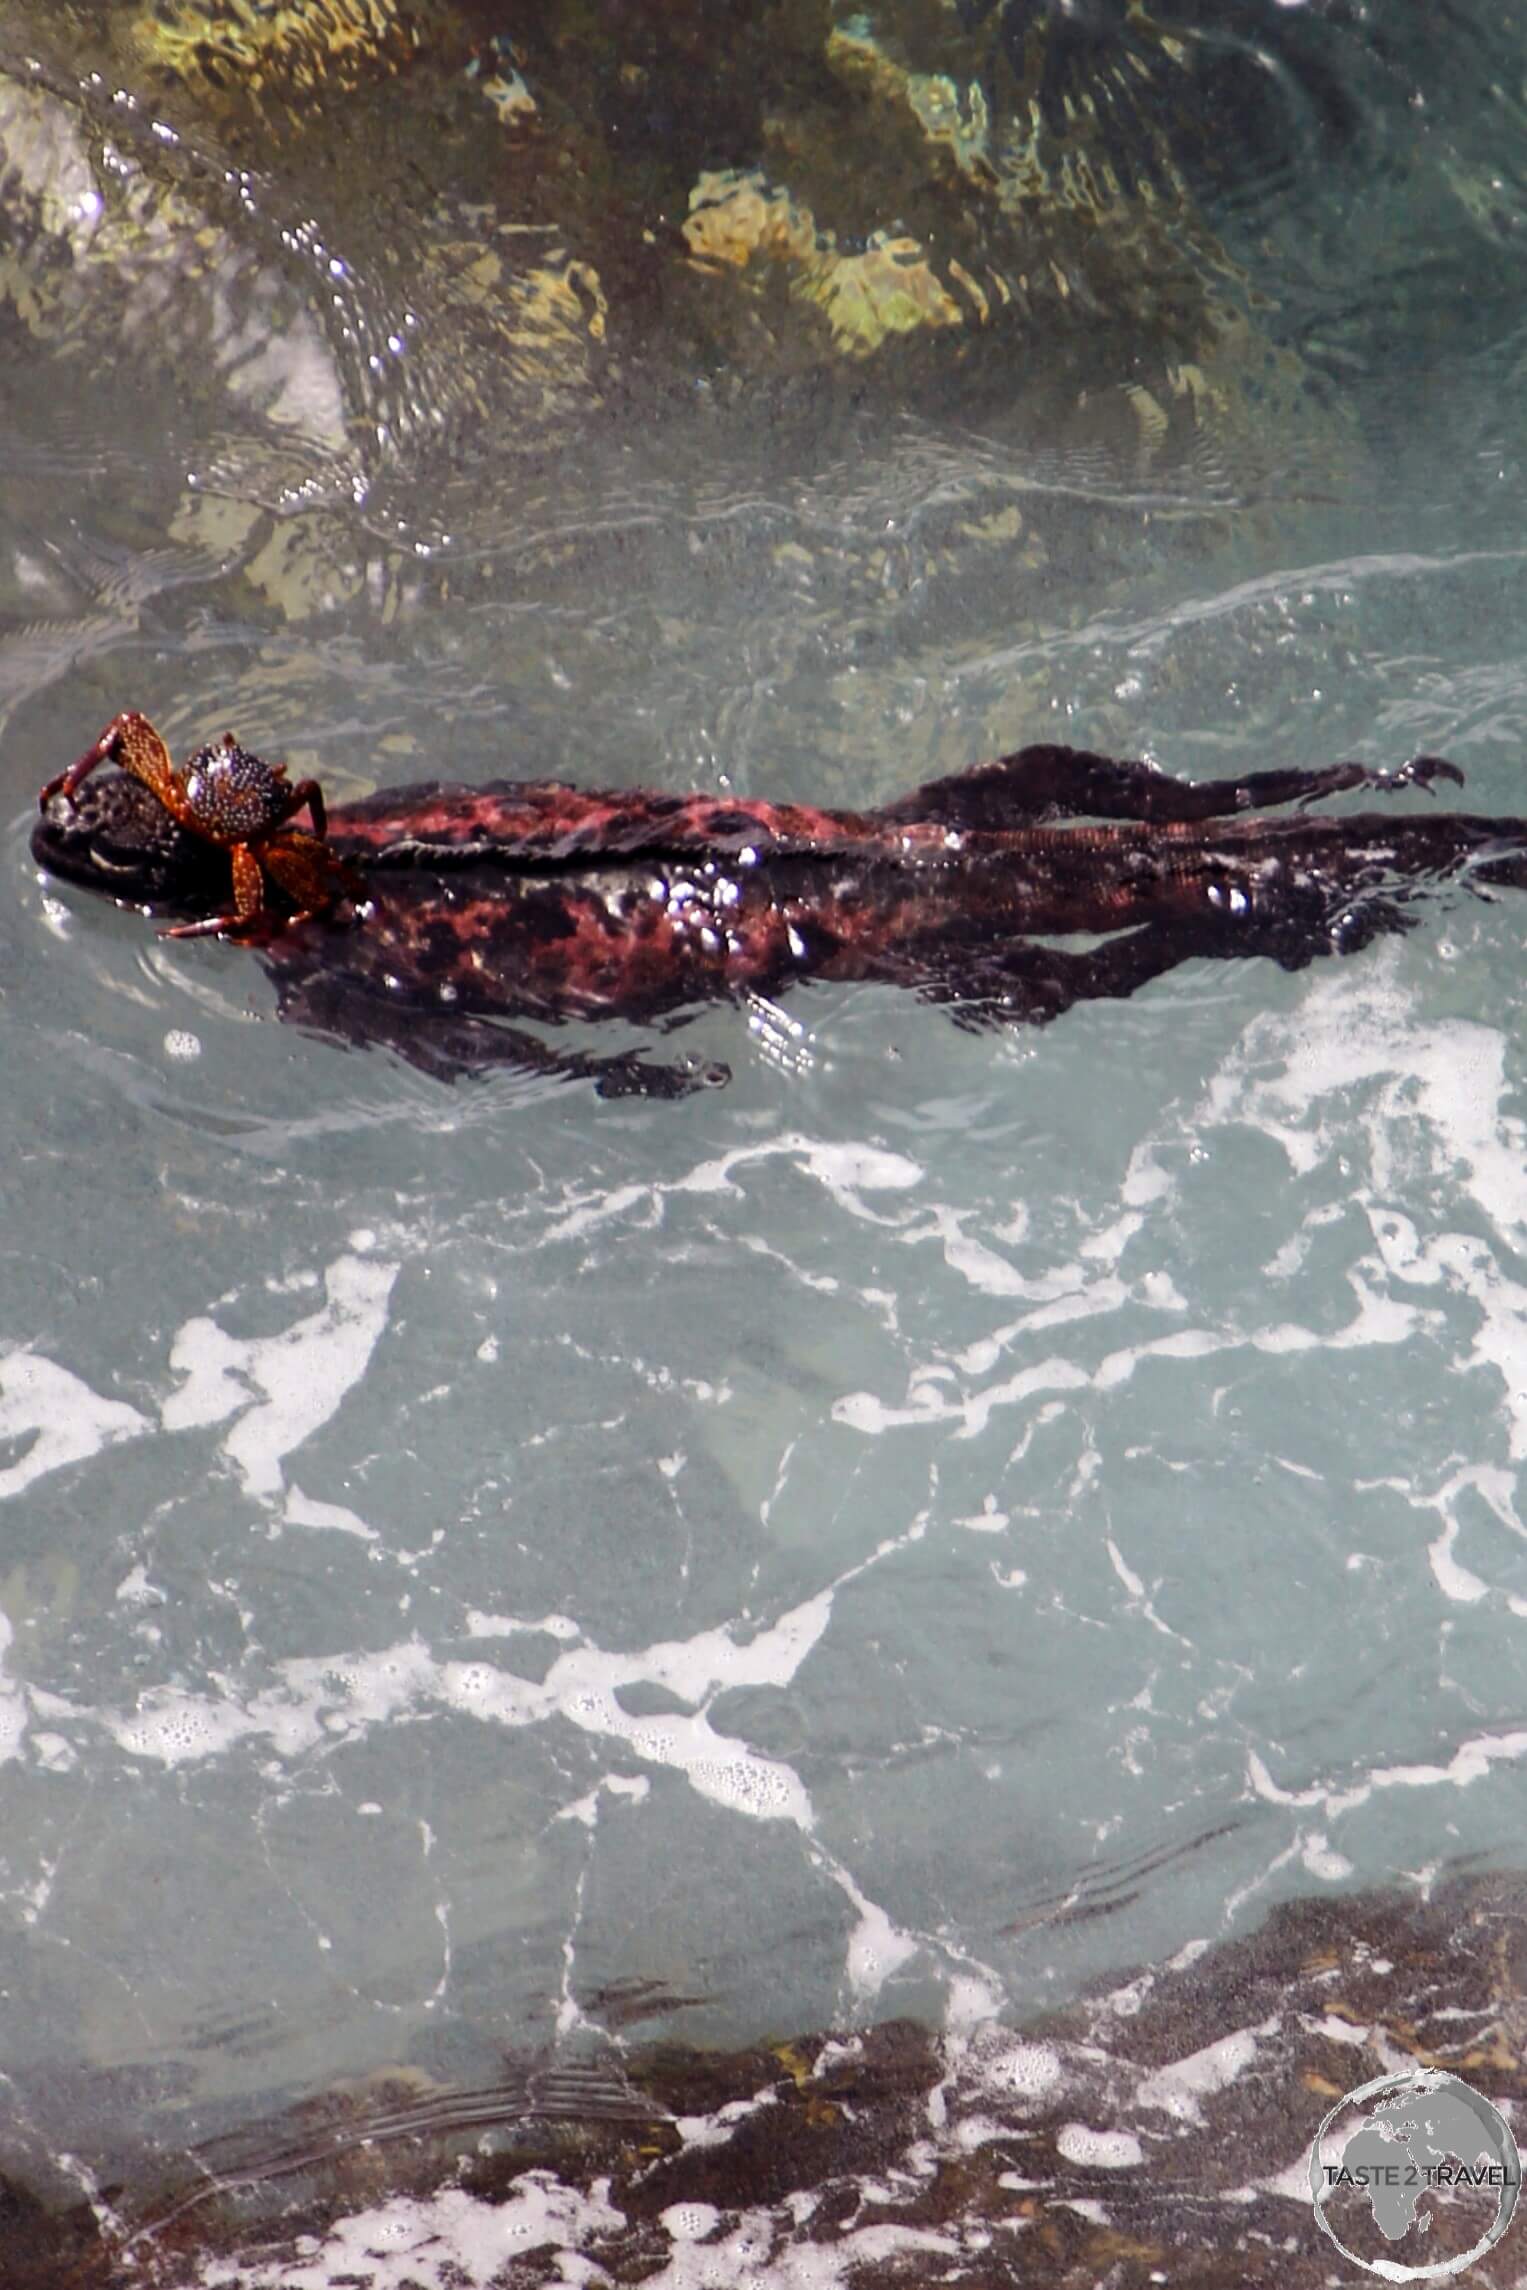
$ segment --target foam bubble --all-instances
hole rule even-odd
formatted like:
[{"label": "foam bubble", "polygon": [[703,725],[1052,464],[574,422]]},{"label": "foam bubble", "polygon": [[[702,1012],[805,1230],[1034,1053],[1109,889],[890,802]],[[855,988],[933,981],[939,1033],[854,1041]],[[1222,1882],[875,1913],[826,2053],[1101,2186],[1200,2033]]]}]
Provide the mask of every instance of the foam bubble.
[{"label": "foam bubble", "polygon": [[1137,2168],[1145,2160],[1142,2145],[1131,2133],[1113,2131],[1101,2131],[1074,2121],[1063,2126],[1056,2135],[1056,2147],[1063,2159],[1080,2166],[1114,2169]]},{"label": "foam bubble", "polygon": [[[365,2282],[371,2290],[489,2290],[511,2263],[528,2251],[577,2253],[597,2234],[618,2230],[626,2221],[598,2192],[586,2195],[557,2181],[549,2172],[534,2171],[517,2178],[506,2201],[488,2203],[459,2188],[448,2188],[427,2201],[401,2196],[335,2223],[320,2243],[309,2237],[303,2254],[290,2262],[212,2261],[199,2278],[207,2290],[331,2290],[336,2281]],[[574,2257],[575,2274],[557,2273],[560,2279],[583,2279],[582,2263]]]},{"label": "foam bubble", "polygon": [[721,2215],[717,2209],[706,2203],[691,2202],[673,2205],[659,2214],[660,2221],[672,2240],[679,2242],[702,2242],[716,2231]]},{"label": "foam bubble", "polygon": [[1041,2043],[1015,2042],[1006,2048],[987,2070],[987,2081],[1020,2100],[1037,2104],[1048,2098],[1061,2084],[1064,2073],[1060,2057],[1052,2047]]},{"label": "foam bubble", "polygon": [[1276,2015],[1261,2024],[1232,2032],[1199,2051],[1147,2074],[1137,2087],[1136,2100],[1141,2107],[1158,2109],[1182,2123],[1202,2122],[1200,2101],[1229,2087],[1253,2064],[1260,2039],[1277,2034],[1280,2023]]},{"label": "foam bubble", "polygon": [[155,1759],[169,1766],[200,1760],[221,1751],[252,1729],[244,1713],[233,1703],[222,1704],[167,1689],[149,1700],[135,1718],[107,1723],[121,1747],[130,1754]]}]

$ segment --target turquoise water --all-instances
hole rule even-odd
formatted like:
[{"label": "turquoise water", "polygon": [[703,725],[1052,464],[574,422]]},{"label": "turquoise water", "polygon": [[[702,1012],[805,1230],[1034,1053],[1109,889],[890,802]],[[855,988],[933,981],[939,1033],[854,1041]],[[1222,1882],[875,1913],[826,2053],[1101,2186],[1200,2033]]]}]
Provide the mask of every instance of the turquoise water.
[{"label": "turquoise water", "polygon": [[273,247],[288,217],[278,149],[180,306],[214,331],[202,366],[74,248],[69,286],[91,323],[36,323],[16,280],[47,276],[153,121],[26,59],[33,27],[0,12],[2,191],[20,216],[0,313],[0,777],[8,826],[0,920],[5,1215],[0,1283],[0,2051],[11,2161],[56,2187],[399,2062],[464,2081],[513,2056],[675,2035],[717,2046],[911,2016],[967,2041],[1132,1969],[1252,1932],[1280,1900],[1428,1887],[1452,1869],[1516,1863],[1527,1739],[1527,1124],[1518,904],[1439,896],[1411,936],[1292,976],[1263,963],[1196,965],[1039,1032],[974,1036],[876,986],[702,1014],[679,1046],[731,1064],[731,1087],[670,1107],[495,1080],[453,1088],[284,1028],[246,951],[182,942],[40,878],[26,845],[34,792],[121,706],[144,708],[182,751],[226,724],[339,794],[426,774],[547,776],[870,802],[1032,738],[1063,738],[1206,777],[1260,765],[1452,755],[1478,811],[1525,812],[1519,139],[1481,10],[1448,57],[1406,58],[1308,22],[1366,132],[1335,149],[1286,26],[1268,69],[1310,141],[1298,174],[1197,179],[1282,377],[1266,400],[1213,368],[1186,437],[1110,343],[1088,402],[1031,344],[955,369],[696,370],[655,328],[557,402],[493,365],[486,418],[425,436],[440,359],[380,446],[354,341],[385,337],[432,245],[394,249],[337,182],[329,235],[365,328]]}]

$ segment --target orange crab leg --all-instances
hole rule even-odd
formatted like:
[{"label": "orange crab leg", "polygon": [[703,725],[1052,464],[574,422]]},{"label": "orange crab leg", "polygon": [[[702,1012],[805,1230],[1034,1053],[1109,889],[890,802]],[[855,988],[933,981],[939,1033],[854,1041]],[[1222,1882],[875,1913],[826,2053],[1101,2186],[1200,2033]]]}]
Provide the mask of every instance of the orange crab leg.
[{"label": "orange crab leg", "polygon": [[264,918],[263,873],[260,860],[248,844],[238,843],[229,846],[234,902],[234,912],[169,927],[159,935],[172,938],[189,938],[239,932]]},{"label": "orange crab leg", "polygon": [[[356,870],[335,856],[317,837],[294,830],[279,834],[255,848],[243,843],[230,846],[235,911],[168,928],[160,935],[175,938],[224,935],[252,941],[316,918],[343,897],[363,900],[368,889]],[[295,903],[296,912],[278,917],[271,914],[264,902],[264,878],[267,874]]]},{"label": "orange crab leg", "polygon": [[359,903],[369,896],[367,885],[356,869],[335,855],[323,841],[300,830],[288,830],[277,835],[260,848],[260,860],[266,872],[298,909],[289,919],[292,924],[312,918],[345,896]]},{"label": "orange crab leg", "polygon": [[310,777],[297,783],[292,789],[282,817],[290,819],[306,804],[310,814],[316,839],[321,842],[327,837],[327,824],[324,800],[319,783]]},{"label": "orange crab leg", "polygon": [[55,794],[71,799],[86,777],[103,762],[114,761],[151,790],[176,819],[184,820],[171,757],[161,736],[143,714],[134,711],[117,714],[77,762],[45,785],[38,800],[44,811]]}]

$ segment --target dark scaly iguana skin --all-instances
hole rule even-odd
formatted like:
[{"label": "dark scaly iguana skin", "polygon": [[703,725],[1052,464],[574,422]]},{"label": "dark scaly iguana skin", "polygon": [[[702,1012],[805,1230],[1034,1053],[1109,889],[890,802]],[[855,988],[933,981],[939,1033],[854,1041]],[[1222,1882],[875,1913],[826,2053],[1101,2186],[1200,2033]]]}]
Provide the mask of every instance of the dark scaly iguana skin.
[{"label": "dark scaly iguana skin", "polygon": [[[705,796],[506,782],[475,788],[427,783],[384,791],[329,812],[329,847],[365,877],[371,901],[354,919],[305,922],[258,949],[286,1018],[350,1044],[381,1044],[442,1079],[503,1064],[594,1079],[603,1094],[678,1094],[726,1078],[725,1069],[559,1051],[522,1026],[611,1017],[649,1024],[711,1000],[778,994],[800,979],[888,981],[947,1005],[964,1025],[1046,1022],[1080,999],[1125,996],[1190,956],[1268,955],[1289,969],[1412,925],[1405,906],[1417,885],[1454,876],[1527,887],[1527,820],[1439,812],[1251,815],[1359,788],[1396,789],[1463,777],[1451,764],[1423,757],[1390,775],[1349,763],[1192,785],[1140,764],[1049,746],[1030,748],[862,813]],[[130,903],[179,914],[213,912],[226,896],[226,859],[178,829],[146,787],[114,774],[53,803],[33,835],[34,854],[49,870]],[[1104,939],[1084,952],[1043,943],[1078,933]]]}]

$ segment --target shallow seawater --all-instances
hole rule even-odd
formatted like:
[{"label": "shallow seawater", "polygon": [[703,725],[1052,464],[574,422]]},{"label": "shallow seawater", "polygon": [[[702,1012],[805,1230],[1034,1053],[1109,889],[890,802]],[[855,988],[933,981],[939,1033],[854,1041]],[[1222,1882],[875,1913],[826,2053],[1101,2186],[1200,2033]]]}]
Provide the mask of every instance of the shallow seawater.
[{"label": "shallow seawater", "polygon": [[[646,176],[632,162],[629,239],[599,243],[581,206],[537,281],[519,364],[463,284],[471,248],[550,230],[467,73],[494,11],[418,15],[441,48],[329,92],[330,165],[311,122],[167,87],[131,45],[0,7],[0,2179],[39,2236],[87,2196],[123,2279],[149,2278],[154,2240],[127,2239],[216,2136],[252,2141],[245,2190],[339,2089],[498,2093],[489,2142],[527,2115],[639,2122],[669,2050],[663,2112],[723,2149],[765,2057],[790,2097],[908,2024],[927,2048],[876,2225],[813,2227],[813,2164],[673,2194],[624,2279],[846,2282],[853,2265],[919,2263],[930,2280],[1045,2278],[1011,2164],[1010,2217],[954,2185],[937,2219],[895,2222],[943,2155],[971,2158],[1029,2108],[1059,2106],[1067,2252],[1090,2281],[1183,2131],[1270,2046],[1310,1952],[1295,1946],[1258,2005],[1225,1949],[1279,1963],[1298,1920],[1366,1962],[1453,1901],[1515,1935],[1527,1755],[1527,1120],[1519,899],[1451,888],[1350,960],[1185,964],[1132,999],[1068,1011],[1052,1028],[972,1033],[888,988],[805,988],[774,1007],[709,1008],[656,1050],[725,1060],[728,1087],[681,1104],[498,1078],[443,1086],[380,1052],[356,1053],[274,1021],[274,995],[244,950],[179,942],[44,877],[28,854],[35,791],[121,706],[146,711],[181,754],[227,725],[335,796],[405,779],[525,776],[869,804],[1031,739],[1144,756],[1189,776],[1428,751],[1468,773],[1461,807],[1523,814],[1521,104],[1496,10],[1410,50],[1335,13],[1255,7],[1194,32],[1222,77],[1167,83],[1172,103],[1248,103],[1265,150],[1238,169],[1183,128],[1193,223],[1175,251],[1250,331],[1172,399],[1187,362],[1100,321],[848,351],[760,290],[640,268]],[[578,2280],[637,2213],[538,2149],[535,2172],[483,2194],[371,2177],[302,2180],[303,2249],[166,2260],[165,2281]],[[1335,2047],[1337,2093],[1425,2043],[1509,2105],[1520,2030],[1488,2043],[1489,1996],[1452,2006],[1445,1972]],[[1183,2196],[1198,2252],[1230,2248],[1254,2195],[1269,2236],[1322,2252],[1297,2168],[1320,2110],[1280,2066],[1279,2108],[1207,2224]],[[1200,1979],[1181,2086],[1129,2081],[1140,1998]],[[364,135],[417,151],[368,200]],[[875,20],[894,56],[934,36],[911,7]],[[704,72],[666,97],[704,144]],[[735,105],[715,131],[715,166],[743,167]],[[515,2077],[570,2076],[566,2097],[526,2103]]]}]

